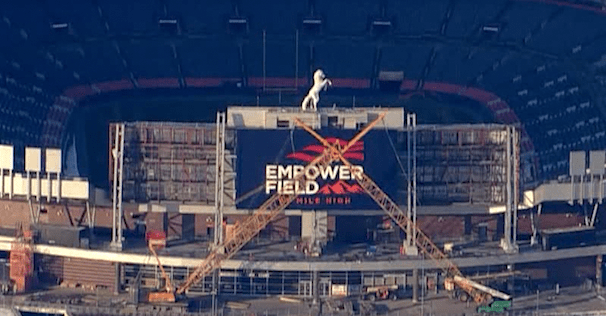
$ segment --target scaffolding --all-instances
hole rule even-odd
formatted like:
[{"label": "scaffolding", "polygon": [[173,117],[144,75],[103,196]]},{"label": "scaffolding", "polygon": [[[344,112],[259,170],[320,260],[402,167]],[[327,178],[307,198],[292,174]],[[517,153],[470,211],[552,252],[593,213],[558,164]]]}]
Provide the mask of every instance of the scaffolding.
[{"label": "scaffolding", "polygon": [[32,230],[25,230],[20,227],[17,230],[17,236],[11,245],[11,249],[9,258],[10,268],[9,275],[14,287],[14,291],[19,293],[26,291],[32,287],[35,279],[34,274],[33,245]]},{"label": "scaffolding", "polygon": [[418,125],[417,130],[418,190],[420,205],[462,203],[492,205],[499,205],[514,204],[507,199],[514,194],[506,188],[519,185],[519,181],[510,177],[513,172],[518,170],[519,150],[512,150],[517,134],[514,128],[509,126],[489,124],[491,125]]},{"label": "scaffolding", "polygon": [[[228,174],[233,174],[233,165],[231,161],[235,146],[235,137],[233,131],[227,130],[221,138],[217,138],[217,131],[222,132],[215,124],[148,122],[133,122],[110,124],[110,140],[116,140],[116,125],[124,124],[124,154],[122,188],[124,200],[144,203],[169,201],[192,202],[215,206],[216,194],[217,169]],[[228,206],[233,205],[235,185],[233,176],[220,177],[226,182],[223,187],[224,195],[224,205]],[[225,151],[220,154],[225,159],[225,167],[217,168],[217,140],[224,142]],[[113,178],[114,166],[110,163],[110,179]]]}]

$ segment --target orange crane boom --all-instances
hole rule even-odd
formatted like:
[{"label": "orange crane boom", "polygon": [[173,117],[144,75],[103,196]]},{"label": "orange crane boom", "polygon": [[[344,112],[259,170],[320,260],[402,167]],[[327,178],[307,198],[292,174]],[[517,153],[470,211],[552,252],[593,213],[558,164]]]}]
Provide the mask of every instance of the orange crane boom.
[{"label": "orange crane boom", "polygon": [[149,250],[154,256],[156,260],[161,271],[162,276],[165,281],[165,292],[155,292],[149,293],[148,300],[155,302],[175,302],[175,297],[173,293],[173,287],[169,277],[161,263],[161,262],[155,249],[156,246],[163,247],[165,246],[165,241],[149,240],[148,245]]},{"label": "orange crane boom", "polygon": [[[241,224],[236,227],[232,236],[216,247],[209,254],[196,268],[188,277],[185,282],[176,289],[176,294],[183,294],[194,284],[219,267],[223,261],[230,258],[264,228],[281,212],[293,201],[300,195],[296,192],[292,194],[275,193]],[[293,180],[300,183],[300,187],[304,187],[306,171],[313,167],[322,168],[328,167],[331,163],[339,159],[339,155],[336,155],[334,151],[326,149],[321,155],[317,157],[305,167],[304,172]],[[384,118],[387,112],[383,112],[374,120],[356,134],[342,149],[345,152],[358,141],[380,121]]]},{"label": "orange crane boom", "polygon": [[[464,277],[456,265],[417,227],[415,227],[416,235],[416,244],[421,251],[435,262],[438,267],[444,271],[449,278],[472,297],[476,302],[480,303],[488,300],[489,296],[496,296],[505,299],[509,299],[508,295],[481,285]],[[414,225],[411,221],[394,201],[384,192],[380,188],[368,175],[360,171],[353,177],[367,193],[387,214],[402,230],[406,232],[409,226]],[[328,149],[331,151],[333,156],[337,156],[343,164],[351,169],[353,165],[342,155],[346,150],[338,148],[338,144],[333,145],[300,120],[295,119],[295,123],[310,133]]]}]

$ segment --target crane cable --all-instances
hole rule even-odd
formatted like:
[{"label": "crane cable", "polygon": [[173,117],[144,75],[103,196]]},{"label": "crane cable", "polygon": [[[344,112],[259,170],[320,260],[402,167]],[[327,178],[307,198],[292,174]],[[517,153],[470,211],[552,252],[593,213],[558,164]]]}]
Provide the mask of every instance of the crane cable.
[{"label": "crane cable", "polygon": [[396,158],[399,166],[404,175],[408,176],[407,172],[404,168],[400,158],[398,154],[393,141],[384,120],[382,120],[385,132],[388,137],[389,142]]}]

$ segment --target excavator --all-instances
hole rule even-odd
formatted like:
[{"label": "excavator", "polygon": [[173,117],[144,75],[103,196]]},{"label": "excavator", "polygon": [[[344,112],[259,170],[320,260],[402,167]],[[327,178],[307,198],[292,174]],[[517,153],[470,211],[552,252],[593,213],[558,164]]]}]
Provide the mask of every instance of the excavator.
[{"label": "excavator", "polygon": [[[292,194],[276,193],[267,200],[249,217],[236,227],[234,233],[222,243],[215,247],[187,278],[185,282],[173,290],[171,286],[166,286],[162,292],[151,292],[148,296],[148,302],[175,302],[177,295],[184,295],[189,288],[204,277],[220,267],[222,262],[232,257],[292,202],[297,198],[298,194],[294,191]],[[414,225],[396,203],[365,173],[361,172],[354,178],[365,191],[386,213],[402,230],[416,232],[416,246],[427,257],[433,260],[446,276],[445,283],[446,289],[450,291],[459,291],[479,304],[489,301],[496,297],[505,300],[510,300],[511,296],[482,285],[465,277],[458,268],[420,229],[407,230]],[[325,147],[323,152],[308,164],[300,175],[294,179],[303,188],[305,184],[307,171],[312,168],[326,168],[336,161],[340,161],[343,165],[353,168],[352,164],[344,157],[344,153],[357,142],[385,117],[386,112],[384,112],[358,132],[344,147],[337,142],[333,144],[329,142],[300,120],[295,119],[296,125],[310,133],[314,137]]]}]

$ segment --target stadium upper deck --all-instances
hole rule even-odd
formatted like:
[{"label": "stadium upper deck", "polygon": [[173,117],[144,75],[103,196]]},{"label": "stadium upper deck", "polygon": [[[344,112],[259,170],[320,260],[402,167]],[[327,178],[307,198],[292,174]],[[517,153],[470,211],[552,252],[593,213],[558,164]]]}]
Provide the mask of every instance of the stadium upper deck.
[{"label": "stadium upper deck", "polygon": [[[598,83],[604,64],[603,11],[590,2],[522,1],[459,2],[431,1],[360,3],[344,13],[340,8],[350,3],[342,1],[326,3],[311,1],[288,7],[280,1],[267,1],[262,7],[236,1],[210,5],[177,1],[145,3],[135,2],[127,6],[118,1],[64,1],[51,3],[30,0],[2,3],[0,79],[1,106],[0,141],[17,145],[62,146],[67,119],[80,102],[90,96],[125,90],[167,89],[174,93],[187,88],[215,88],[232,86],[249,95],[253,103],[259,91],[297,89],[301,96],[313,71],[322,67],[334,79],[334,94],[348,94],[353,90],[374,90],[384,86],[382,71],[402,71],[404,76],[394,92],[404,94],[414,91],[459,95],[480,102],[492,110],[497,122],[522,124],[524,128],[524,157],[533,164],[534,180],[553,178],[567,170],[567,151],[603,148],[605,143],[601,92]],[[321,21],[319,30],[309,29],[303,19]],[[229,17],[245,22],[246,27],[239,29]],[[383,21],[387,28],[379,30],[375,21]]]}]

